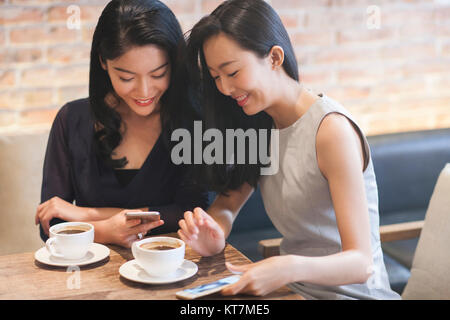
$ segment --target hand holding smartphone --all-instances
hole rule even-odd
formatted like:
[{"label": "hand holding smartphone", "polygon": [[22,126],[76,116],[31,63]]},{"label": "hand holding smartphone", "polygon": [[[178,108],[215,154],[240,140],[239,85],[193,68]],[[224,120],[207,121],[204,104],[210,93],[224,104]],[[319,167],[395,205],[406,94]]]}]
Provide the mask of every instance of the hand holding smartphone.
[{"label": "hand holding smartphone", "polygon": [[125,213],[127,220],[136,219],[141,219],[141,223],[143,224],[146,223],[160,220],[160,213],[156,211],[151,211],[147,212],[127,212]]}]

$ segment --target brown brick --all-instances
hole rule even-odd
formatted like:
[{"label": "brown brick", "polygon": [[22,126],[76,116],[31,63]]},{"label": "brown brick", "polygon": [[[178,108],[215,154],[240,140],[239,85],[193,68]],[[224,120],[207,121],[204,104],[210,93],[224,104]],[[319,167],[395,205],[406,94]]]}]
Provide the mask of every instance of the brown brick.
[{"label": "brown brick", "polygon": [[340,63],[338,64],[348,63],[352,64],[360,62],[365,63],[368,61],[373,61],[379,58],[379,51],[373,48],[356,47],[348,48],[334,46],[325,50],[319,48],[319,50],[308,55],[308,61],[315,64],[331,64]]},{"label": "brown brick", "polygon": [[88,97],[88,85],[84,85],[86,86],[77,86],[65,87],[58,89],[57,99],[57,103],[60,107],[66,103],[77,99],[84,98]]},{"label": "brown brick", "polygon": [[350,7],[361,6],[366,6],[371,5],[373,1],[355,0],[331,0],[331,5],[334,7],[347,7],[352,6]]},{"label": "brown brick", "polygon": [[[388,113],[384,117],[378,118],[370,118],[365,120],[366,126],[366,135],[376,135],[385,133],[389,133],[400,132],[402,131],[398,120],[391,118]],[[405,131],[407,130],[402,130]]]},{"label": "brown brick", "polygon": [[291,9],[289,10],[297,9],[301,9],[315,7],[326,7],[331,5],[331,1],[329,0],[312,0],[314,1],[308,0],[272,0],[271,2],[272,6],[275,10],[286,9]]},{"label": "brown brick", "polygon": [[[445,74],[439,74],[435,76],[429,86],[428,91],[432,94],[441,97],[449,97],[450,95],[450,78],[448,77],[448,73],[443,73]],[[450,113],[450,102],[449,100],[447,106]]]},{"label": "brown brick", "polygon": [[298,64],[301,69],[303,66],[303,65],[311,63],[313,57],[315,52],[319,51],[317,50],[307,50],[307,48],[299,46],[294,46],[294,52],[297,59]]},{"label": "brown brick", "polygon": [[0,19],[0,25],[22,24],[29,23],[34,23],[42,21],[44,15],[41,8],[11,7],[1,8]]},{"label": "brown brick", "polygon": [[10,50],[9,50],[5,48],[1,48],[0,51],[0,66],[4,66],[7,65],[7,66],[11,65],[10,58]]},{"label": "brown brick", "polygon": [[14,64],[27,63],[38,62],[42,60],[42,53],[41,49],[37,48],[6,48],[4,49],[0,49],[0,65],[14,66]]},{"label": "brown brick", "polygon": [[11,70],[3,70],[3,72],[0,68],[0,89],[9,88],[11,88],[15,86],[16,84],[16,78],[15,71]]},{"label": "brown brick", "polygon": [[48,20],[51,22],[65,22],[77,12],[72,11],[71,9],[68,13],[69,5],[77,5],[79,9],[80,17],[80,22],[92,22],[97,23],[99,17],[104,8],[104,5],[96,6],[71,4],[67,4],[62,6],[54,6],[48,9]]},{"label": "brown brick", "polygon": [[78,34],[76,30],[71,30],[64,26],[35,26],[33,27],[15,28],[10,31],[10,42],[13,44],[36,44],[59,43],[72,42],[76,40]]},{"label": "brown brick", "polygon": [[[417,113],[425,113],[436,114],[445,111],[450,114],[450,109],[448,108],[450,101],[450,97],[440,97],[438,96],[434,97],[425,93],[420,96],[421,97],[413,98],[407,96],[398,99],[393,103],[389,103],[390,107],[391,108],[380,110],[384,112],[388,111],[392,113],[405,115]],[[373,111],[372,114],[377,115]],[[389,102],[388,100],[385,101]]]},{"label": "brown brick", "polygon": [[[86,63],[86,65],[61,68],[54,68],[46,66],[25,70],[22,75],[21,85],[29,87],[48,87],[52,86],[57,87],[79,85],[85,85],[88,83],[89,67]],[[42,79],[47,79],[43,83]]]},{"label": "brown brick", "polygon": [[98,20],[104,8],[109,1],[106,1],[104,5],[100,5],[92,6],[94,5],[84,6],[80,6],[81,10],[81,17],[82,21],[88,22],[92,22],[97,23]]},{"label": "brown brick", "polygon": [[404,74],[405,78],[409,78],[413,76],[422,76],[426,73],[428,75],[438,73],[443,73],[448,74],[450,69],[450,61],[445,59],[439,58],[432,59],[426,58],[428,59],[422,59],[414,61],[407,63],[403,66],[402,70]]},{"label": "brown brick", "polygon": [[386,81],[372,88],[372,98],[382,98],[389,97],[393,99],[406,98],[412,98],[423,97],[426,85],[422,79],[417,79],[393,81],[389,81],[387,78]]},{"label": "brown brick", "polygon": [[404,113],[398,116],[397,121],[397,131],[407,131],[428,130],[434,128],[436,121],[436,116],[424,110],[425,111],[414,113],[409,112],[406,114]]},{"label": "brown brick", "polygon": [[291,32],[290,36],[294,46],[323,46],[325,47],[333,45],[335,42],[335,36],[334,32],[330,31],[324,32],[316,32],[298,31],[296,32]]},{"label": "brown brick", "polygon": [[53,90],[51,89],[35,89],[33,90],[28,90],[24,91],[24,109],[27,110],[31,109],[36,108],[48,107],[53,105]]},{"label": "brown brick", "polygon": [[92,42],[93,36],[95,29],[96,25],[94,24],[83,24],[81,28],[82,40],[85,43],[91,44]]},{"label": "brown brick", "polygon": [[56,87],[69,86],[88,85],[89,81],[89,65],[88,64],[84,65],[62,68],[55,69],[54,74],[55,77],[54,84]]},{"label": "brown brick", "polygon": [[[52,67],[46,66],[37,67],[23,70],[21,76],[21,80],[20,85],[26,87],[48,87],[54,85],[54,71]],[[42,80],[45,79],[45,81]]]},{"label": "brown brick", "polygon": [[322,86],[332,82],[332,72],[329,70],[313,70],[303,69],[300,65],[300,78],[301,82],[305,82],[303,83],[308,86],[309,85],[318,84],[322,85]]},{"label": "brown brick", "polygon": [[0,45],[3,45],[1,46],[5,45],[6,41],[6,34],[5,30],[1,30],[0,28]]},{"label": "brown brick", "polygon": [[35,63],[41,61],[43,58],[42,50],[39,48],[19,48],[14,51],[13,58],[13,62],[16,63]]},{"label": "brown brick", "polygon": [[292,12],[290,13],[284,13],[280,14],[280,17],[285,28],[288,29],[294,29],[304,25],[305,23],[305,15],[299,12]]},{"label": "brown brick", "polygon": [[337,43],[340,44],[357,43],[361,43],[381,41],[394,40],[396,33],[394,29],[383,28],[381,29],[369,29],[362,28],[358,29],[339,31],[337,34]]},{"label": "brown brick", "polygon": [[[303,83],[316,92],[323,92],[342,103],[356,118],[366,134],[395,132],[427,128],[450,127],[450,77],[446,72],[450,67],[448,60],[450,56],[450,39],[449,6],[437,4],[432,0],[269,0],[280,16],[290,35],[299,62],[300,76]],[[93,33],[99,14],[109,0],[80,1],[66,0],[0,0],[0,5],[7,4],[0,9],[0,24],[7,28],[0,28],[0,127],[26,127],[38,124],[50,125],[59,107],[69,101],[87,96],[90,47]],[[185,33],[204,15],[213,11],[223,0],[162,0],[175,12]],[[81,30],[69,30],[66,25],[68,5],[79,5],[81,12]],[[381,30],[369,30],[366,25],[368,15],[366,10],[369,5],[379,5],[381,12]]]},{"label": "brown brick", "polygon": [[[444,123],[448,126],[450,123],[448,122],[449,114],[448,108],[437,108],[433,104],[433,100],[427,99],[422,99],[416,103],[416,107],[414,107],[408,102],[399,101],[393,109],[387,112],[369,115],[366,119],[368,124],[369,130],[371,134],[378,134],[394,132],[399,132],[434,129],[439,127],[443,127]],[[439,118],[443,118],[442,123],[438,125]]]},{"label": "brown brick", "polygon": [[219,0],[202,0],[201,3],[201,10],[202,14],[209,14],[219,6],[223,1]]},{"label": "brown brick", "polygon": [[450,37],[450,24],[441,24],[437,26],[436,25],[434,34],[435,36]]},{"label": "brown brick", "polygon": [[[64,5],[66,6],[55,6],[48,8],[48,13],[47,11],[48,17],[48,21],[51,22],[65,22],[70,15],[70,14],[67,13],[67,9],[69,5]],[[81,14],[81,7],[80,9],[80,16]]]},{"label": "brown brick", "polygon": [[434,128],[436,119],[435,116],[423,112],[403,114],[405,113],[395,113],[391,112],[375,117],[369,118],[368,122],[369,124],[369,132],[373,135],[377,134],[390,133],[403,132],[421,130],[426,130]]},{"label": "brown brick", "polygon": [[66,64],[69,63],[81,63],[79,62],[89,63],[90,55],[90,49],[91,49],[90,45],[84,44],[77,44],[73,45],[60,45],[47,48],[47,58],[50,63]]},{"label": "brown brick", "polygon": [[44,109],[40,110],[24,111],[19,114],[18,125],[26,126],[29,125],[39,125],[46,124],[50,125],[53,121],[58,111],[58,109]]},{"label": "brown brick", "polygon": [[[72,3],[80,0],[9,0],[10,3],[20,5],[26,6],[28,5],[32,6],[41,5],[51,4],[56,2],[59,3]],[[97,1],[99,0],[95,0]]]},{"label": "brown brick", "polygon": [[197,16],[193,15],[183,15],[178,17],[178,20],[182,29],[182,32],[185,33],[190,31],[193,27],[199,20]]},{"label": "brown brick", "polygon": [[421,25],[430,24],[434,23],[434,15],[433,8],[429,6],[422,6],[400,7],[390,7],[386,8],[380,5],[380,13],[381,27],[388,26],[404,26]]},{"label": "brown brick", "polygon": [[398,36],[405,41],[418,40],[429,39],[433,39],[437,35],[439,28],[435,23],[432,22],[428,23],[409,23],[403,24],[398,27]]},{"label": "brown brick", "polygon": [[384,83],[388,74],[390,80],[396,79],[403,80],[403,73],[400,67],[392,66],[387,67],[380,63],[376,64],[375,62],[371,64],[362,65],[357,67],[348,67],[337,71],[337,80],[339,85],[376,85],[380,83]]},{"label": "brown brick", "polygon": [[445,56],[450,56],[450,42],[448,43],[446,43],[442,45],[442,55]]},{"label": "brown brick", "polygon": [[330,8],[326,8],[323,10],[306,10],[305,25],[306,30],[341,30],[352,29],[350,30],[366,29],[366,22],[364,14],[365,11],[353,10],[347,10]]},{"label": "brown brick", "polygon": [[448,5],[446,6],[435,6],[434,9],[434,17],[436,23],[441,24],[449,23],[448,22],[450,19],[450,6]]},{"label": "brown brick", "polygon": [[4,127],[12,126],[16,124],[17,117],[17,113],[15,112],[1,112],[0,110],[0,129]]},{"label": "brown brick", "polygon": [[450,128],[450,112],[443,112],[436,115],[436,122],[434,127],[437,128]]},{"label": "brown brick", "polygon": [[389,97],[378,97],[376,98],[367,98],[369,99],[351,101],[350,103],[354,105],[358,112],[365,116],[376,116],[381,113],[392,112],[393,109],[396,109],[396,105],[395,105],[390,101]]},{"label": "brown brick", "polygon": [[24,99],[22,92],[20,90],[16,89],[17,90],[0,91],[0,110],[19,110],[23,107],[23,103]]},{"label": "brown brick", "polygon": [[436,56],[436,48],[434,40],[423,40],[425,41],[416,42],[404,41],[384,46],[379,49],[380,55],[384,62],[387,59],[391,60],[398,59],[404,61],[410,61],[414,58],[421,57],[429,57]]},{"label": "brown brick", "polygon": [[183,14],[194,14],[196,11],[197,4],[199,0],[182,1],[176,0],[164,0],[163,2],[171,9],[176,16]]},{"label": "brown brick", "polygon": [[365,99],[368,98],[371,91],[370,87],[346,86],[340,86],[328,89],[326,93],[328,95],[335,100],[339,101],[345,105],[346,101],[361,99]]}]

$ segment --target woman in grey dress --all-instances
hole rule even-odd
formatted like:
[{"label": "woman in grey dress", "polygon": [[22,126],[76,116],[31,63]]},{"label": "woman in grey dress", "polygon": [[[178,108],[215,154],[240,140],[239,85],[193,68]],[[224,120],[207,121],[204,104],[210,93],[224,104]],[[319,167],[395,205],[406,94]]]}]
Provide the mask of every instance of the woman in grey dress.
[{"label": "woman in grey dress", "polygon": [[225,2],[195,25],[188,41],[192,72],[201,94],[206,115],[206,127],[220,129],[225,135],[226,129],[278,129],[279,139],[271,140],[271,147],[277,145],[279,152],[271,153],[271,164],[279,169],[271,175],[259,176],[264,164],[219,164],[201,167],[199,177],[204,177],[218,195],[208,212],[200,208],[186,212],[180,223],[179,235],[185,242],[204,257],[222,252],[236,216],[259,182],[266,211],[274,224],[283,236],[281,255],[243,266],[227,265],[230,270],[243,273],[239,281],[223,290],[223,294],[231,295],[241,293],[264,295],[286,284],[307,299],[398,299],[399,295],[390,289],[380,244],[377,187],[368,144],[361,130],[348,112],[337,102],[323,94],[314,94],[299,81],[297,62],[287,33],[278,15],[264,0],[233,0]]}]

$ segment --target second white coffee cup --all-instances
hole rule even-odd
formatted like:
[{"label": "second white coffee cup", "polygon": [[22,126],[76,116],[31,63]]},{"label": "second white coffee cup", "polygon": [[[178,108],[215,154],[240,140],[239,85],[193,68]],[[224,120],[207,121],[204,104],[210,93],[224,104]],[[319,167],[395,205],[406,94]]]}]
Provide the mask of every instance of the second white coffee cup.
[{"label": "second white coffee cup", "polygon": [[185,242],[179,239],[171,237],[151,237],[132,243],[132,253],[137,262],[150,276],[159,277],[169,277],[174,274],[184,261],[185,251]]}]

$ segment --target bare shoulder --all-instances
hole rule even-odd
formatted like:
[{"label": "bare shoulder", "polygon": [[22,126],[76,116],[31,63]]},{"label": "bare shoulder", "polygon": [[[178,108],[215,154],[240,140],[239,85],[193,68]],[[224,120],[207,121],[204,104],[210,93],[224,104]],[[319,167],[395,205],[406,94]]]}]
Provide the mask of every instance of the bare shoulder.
[{"label": "bare shoulder", "polygon": [[318,129],[316,140],[318,146],[326,144],[343,143],[350,139],[358,138],[358,134],[351,124],[349,119],[343,115],[338,113],[330,113],[323,119]]},{"label": "bare shoulder", "polygon": [[316,145],[317,159],[322,173],[326,176],[329,169],[333,170],[338,168],[345,164],[357,165],[362,167],[364,162],[361,140],[356,130],[348,118],[341,114],[337,113],[331,113],[325,117],[319,127],[316,138]]}]

